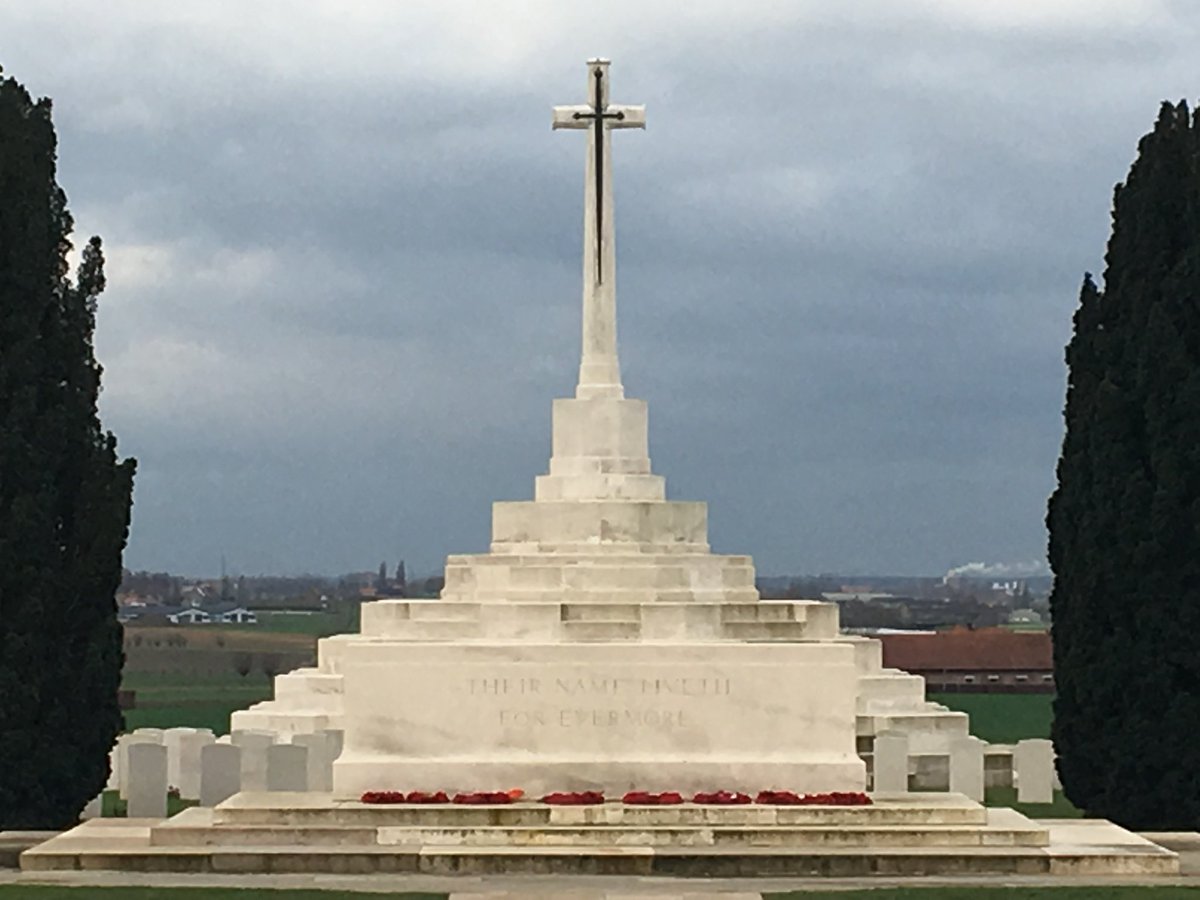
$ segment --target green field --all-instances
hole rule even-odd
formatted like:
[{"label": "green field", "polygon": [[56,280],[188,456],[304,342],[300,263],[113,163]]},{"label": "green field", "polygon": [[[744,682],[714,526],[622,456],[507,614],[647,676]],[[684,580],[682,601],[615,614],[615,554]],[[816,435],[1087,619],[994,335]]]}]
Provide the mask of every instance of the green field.
[{"label": "green field", "polygon": [[947,694],[930,694],[928,699],[969,714],[971,725],[971,733],[991,743],[1011,744],[1026,738],[1050,738],[1053,694],[973,694],[951,693]]},{"label": "green field", "polygon": [[272,683],[263,673],[252,672],[243,677],[231,672],[227,675],[205,676],[186,676],[179,674],[159,675],[144,673],[127,673],[122,682],[123,688],[136,690],[137,708],[124,711],[126,731],[144,727],[165,728],[183,726],[212,729],[216,734],[228,733],[230,713],[272,696]]},{"label": "green field", "polygon": [[1011,808],[1031,818],[1042,819],[1081,818],[1085,814],[1072,804],[1060,790],[1054,791],[1054,801],[1048,804],[1018,803],[1016,789],[1011,787],[992,787],[986,789],[985,806]]},{"label": "green field", "polygon": [[359,608],[356,604],[336,611],[308,613],[257,611],[258,624],[254,626],[238,626],[259,629],[278,633],[303,634],[321,637],[344,633],[355,633],[359,631]]}]

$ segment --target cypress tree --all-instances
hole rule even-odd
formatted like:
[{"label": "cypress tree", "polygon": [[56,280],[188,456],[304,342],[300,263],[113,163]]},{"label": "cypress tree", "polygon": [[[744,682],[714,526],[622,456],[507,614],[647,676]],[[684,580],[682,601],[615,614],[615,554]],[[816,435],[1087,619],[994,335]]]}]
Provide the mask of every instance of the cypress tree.
[{"label": "cypress tree", "polygon": [[1066,357],[1069,373],[1065,412],[1066,432],[1058,468],[1058,485],[1048,507],[1049,556],[1055,579],[1051,600],[1056,681],[1053,733],[1064,792],[1076,806],[1133,828],[1196,828],[1200,823],[1200,660],[1193,643],[1200,632],[1200,120],[1182,103],[1163,105],[1154,129],[1140,141],[1138,155],[1124,183],[1116,186],[1102,291],[1086,276]]},{"label": "cypress tree", "polygon": [[102,790],[108,775],[107,754],[123,724],[117,700],[122,662],[122,629],[116,618],[115,594],[121,578],[121,556],[128,533],[134,460],[117,461],[115,437],[100,428],[96,407],[101,373],[92,345],[97,297],[105,286],[101,241],[94,237],[86,245],[74,280],[67,274],[72,220],[56,178],[56,140],[48,99],[36,101],[13,79],[0,78],[0,828],[62,828],[74,822],[85,803]]}]

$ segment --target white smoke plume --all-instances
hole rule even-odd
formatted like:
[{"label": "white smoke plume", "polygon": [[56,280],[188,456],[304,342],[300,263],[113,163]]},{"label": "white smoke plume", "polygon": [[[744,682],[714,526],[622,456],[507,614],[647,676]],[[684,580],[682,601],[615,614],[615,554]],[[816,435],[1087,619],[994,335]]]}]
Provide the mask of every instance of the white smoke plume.
[{"label": "white smoke plume", "polygon": [[1032,560],[1023,562],[995,563],[971,562],[952,568],[945,575],[946,580],[957,578],[978,578],[1017,579],[1048,575],[1050,571],[1048,564],[1043,560]]}]

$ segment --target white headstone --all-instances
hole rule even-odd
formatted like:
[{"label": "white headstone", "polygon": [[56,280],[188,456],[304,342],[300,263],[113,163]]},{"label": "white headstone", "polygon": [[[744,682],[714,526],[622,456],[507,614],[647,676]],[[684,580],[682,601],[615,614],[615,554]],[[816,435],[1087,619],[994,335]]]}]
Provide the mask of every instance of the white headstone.
[{"label": "white headstone", "polygon": [[245,730],[232,732],[231,737],[233,744],[241,749],[241,791],[266,791],[267,785],[268,750],[274,742],[276,736],[271,732]]},{"label": "white headstone", "polygon": [[330,759],[336,761],[342,752],[344,744],[344,731],[340,729],[327,729],[319,733],[326,735],[330,743]]},{"label": "white headstone", "polygon": [[162,729],[139,729],[131,733],[122,735],[118,738],[115,750],[117,757],[117,787],[120,797],[128,798],[128,781],[130,770],[128,752],[130,747],[138,743],[162,744],[163,734]]},{"label": "white headstone", "polygon": [[167,748],[160,743],[135,742],[128,749],[127,757],[129,768],[127,783],[127,817],[132,818],[165,818],[167,814]]},{"label": "white headstone", "polygon": [[200,781],[199,796],[200,806],[211,808],[241,790],[241,748],[230,743],[215,742],[202,747],[200,751]]},{"label": "white headstone", "polygon": [[908,752],[908,737],[904,733],[884,731],[875,736],[873,755],[874,792],[907,792],[909,767]]},{"label": "white headstone", "polygon": [[[200,789],[200,754],[203,747],[214,742],[215,738],[209,729],[190,729],[187,733],[181,734],[177,740],[174,749],[168,744],[169,754],[174,752],[174,756],[169,756],[168,765],[168,775],[170,783],[179,789],[181,798],[190,799],[198,799]],[[176,764],[172,773],[172,762]]]},{"label": "white headstone", "polygon": [[267,791],[308,791],[308,747],[296,744],[274,744],[267,748]]},{"label": "white headstone", "polygon": [[333,740],[326,731],[308,734],[297,734],[292,737],[292,744],[305,747],[308,752],[308,765],[306,790],[320,792],[332,791]]},{"label": "white headstone", "polygon": [[99,794],[88,802],[80,814],[80,820],[87,820],[101,817],[102,813],[102,795]]},{"label": "white headstone", "polygon": [[950,791],[963,794],[969,798],[981,803],[984,799],[984,754],[985,742],[978,738],[969,736],[952,741],[950,748],[950,760],[949,785]]},{"label": "white headstone", "polygon": [[1016,783],[1019,803],[1053,803],[1054,781],[1054,751],[1052,741],[1044,739],[1019,740],[1014,749],[1014,779]]},{"label": "white headstone", "polygon": [[108,754],[109,762],[109,775],[104,790],[119,790],[120,786],[119,777],[119,755],[118,750],[119,742],[119,738]]}]

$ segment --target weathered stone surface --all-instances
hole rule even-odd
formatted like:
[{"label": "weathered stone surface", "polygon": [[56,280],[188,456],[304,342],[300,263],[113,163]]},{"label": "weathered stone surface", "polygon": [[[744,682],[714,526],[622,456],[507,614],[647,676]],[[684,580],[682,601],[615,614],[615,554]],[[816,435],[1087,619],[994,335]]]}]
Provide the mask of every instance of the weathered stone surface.
[{"label": "weathered stone surface", "polygon": [[130,769],[130,765],[128,753],[131,746],[138,743],[162,743],[164,732],[160,729],[138,729],[134,732],[118,736],[114,752],[117,758],[117,786],[120,798],[128,798],[128,784]]},{"label": "weathered stone surface", "polygon": [[308,779],[308,750],[305,746],[294,744],[273,744],[267,748],[267,782],[266,786],[268,791],[305,791],[309,790]]},{"label": "weathered stone surface", "polygon": [[632,789],[693,791],[723,789],[862,790],[865,768],[854,749],[855,670],[852,649],[840,643],[752,644],[741,642],[506,646],[488,642],[397,647],[380,641],[362,645],[342,664],[346,688],[346,746],[334,767],[334,791],[345,798],[385,786],[409,790],[493,790],[519,786],[533,796],[556,790],[603,790],[615,796]]},{"label": "weathered stone surface", "polygon": [[202,747],[200,754],[200,783],[199,800],[202,807],[213,807],[241,791],[241,748],[234,744],[217,742]]},{"label": "weathered stone surface", "polygon": [[167,768],[168,752],[166,747],[159,743],[139,742],[129,746],[127,753],[129,772],[127,783],[127,817],[132,818],[163,818],[167,813]]},{"label": "weathered stone surface", "polygon": [[[875,807],[835,808],[762,808],[755,811],[780,817],[778,824],[751,821],[749,808],[693,807],[622,809],[618,806],[546,810],[527,803],[504,807],[374,807],[306,794],[241,794],[215,810],[192,809],[157,824],[94,819],[25,853],[20,863],[29,871],[87,868],[120,868],[143,871],[240,872],[513,874],[522,873],[713,877],[877,876],[1071,875],[1145,877],[1177,874],[1179,857],[1138,836],[1101,821],[1038,824],[1010,810],[986,810],[960,796],[910,794],[895,798],[880,797]],[[266,823],[227,821],[256,813],[274,819]],[[578,825],[580,814],[607,824]],[[570,814],[578,824],[556,824],[557,817]],[[346,823],[347,814],[378,816]],[[623,822],[626,810],[640,816]],[[511,819],[487,818],[503,813]]]},{"label": "weathered stone surface", "polygon": [[984,742],[974,737],[966,737],[953,742],[950,749],[950,790],[980,802],[984,800]]},{"label": "weathered stone surface", "polygon": [[245,791],[259,791],[267,789],[268,750],[275,742],[275,734],[267,731],[232,731],[231,736],[232,743],[241,749],[241,789]]},{"label": "weathered stone surface", "polygon": [[1052,741],[1044,739],[1031,739],[1018,742],[1015,746],[1013,756],[1014,778],[1017,785],[1018,801],[1022,803],[1049,803],[1053,801],[1054,750]]},{"label": "weathered stone surface", "polygon": [[909,788],[909,771],[908,738],[904,733],[885,732],[875,736],[874,747],[873,768],[874,788],[875,792],[907,792]]},{"label": "weathered stone surface", "polygon": [[335,755],[335,738],[328,731],[312,734],[297,734],[292,737],[292,744],[305,747],[308,752],[307,761],[306,790],[321,792],[332,792],[332,766]]},{"label": "weathered stone surface", "polygon": [[183,799],[198,799],[200,788],[200,752],[203,747],[214,742],[215,738],[210,729],[174,728],[166,731],[164,735],[164,744],[168,750],[168,783],[178,789]]}]

